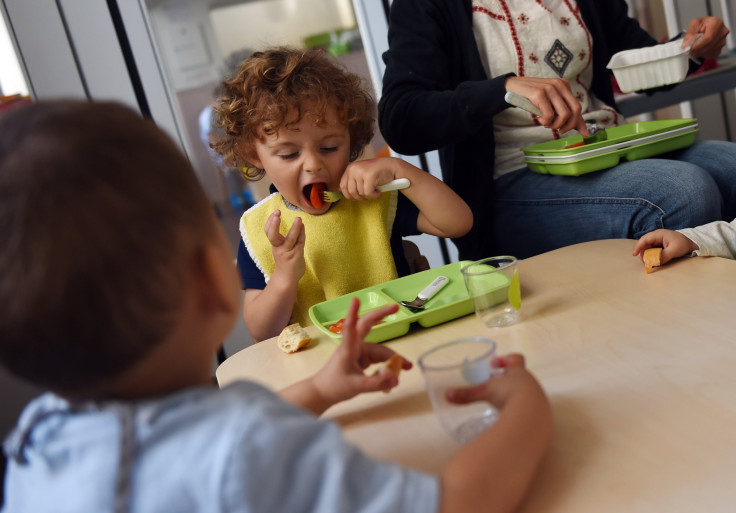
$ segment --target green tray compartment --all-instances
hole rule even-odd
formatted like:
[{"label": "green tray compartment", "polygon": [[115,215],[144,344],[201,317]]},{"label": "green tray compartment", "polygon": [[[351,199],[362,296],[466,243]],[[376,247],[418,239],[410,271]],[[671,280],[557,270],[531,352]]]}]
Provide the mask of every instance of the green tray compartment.
[{"label": "green tray compartment", "polygon": [[606,129],[607,140],[567,149],[567,145],[579,143],[583,140],[582,135],[576,135],[521,148],[525,155],[538,157],[545,156],[570,156],[596,149],[640,138],[654,135],[694,125],[697,120],[693,118],[686,119],[660,120],[632,123]]},{"label": "green tray compartment", "polygon": [[409,331],[411,324],[415,322],[424,327],[430,327],[474,312],[473,302],[466,289],[460,269],[471,261],[461,261],[414,274],[347,294],[312,306],[309,311],[311,322],[329,337],[339,341],[342,335],[330,332],[328,327],[346,316],[350,303],[355,296],[361,300],[360,314],[364,313],[387,304],[398,303],[403,300],[412,301],[420,291],[438,276],[443,275],[449,278],[449,283],[427,302],[423,311],[415,312],[401,305],[396,313],[385,318],[383,323],[375,325],[366,337],[367,342],[383,342],[404,335]]}]

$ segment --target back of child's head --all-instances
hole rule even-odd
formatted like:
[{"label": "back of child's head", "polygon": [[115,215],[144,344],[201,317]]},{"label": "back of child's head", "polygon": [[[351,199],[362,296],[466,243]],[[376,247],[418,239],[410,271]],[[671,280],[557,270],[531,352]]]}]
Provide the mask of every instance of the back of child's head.
[{"label": "back of child's head", "polygon": [[119,374],[141,359],[172,331],[177,322],[189,264],[216,227],[211,207],[188,161],[173,141],[153,124],[128,108],[117,104],[68,101],[58,101],[13,108],[0,115],[0,268],[0,363],[18,376],[64,395],[89,398],[101,393]]},{"label": "back of child's head", "polygon": [[274,134],[291,124],[299,122],[306,113],[315,117],[315,125],[324,126],[327,107],[334,108],[338,121],[348,127],[351,141],[350,160],[356,160],[373,137],[375,126],[375,101],[364,86],[362,78],[344,69],[333,57],[321,50],[306,50],[283,47],[255,53],[244,61],[236,73],[224,81],[215,109],[221,126],[227,134],[212,145],[230,165],[250,168],[245,177],[256,179],[263,177],[263,170],[257,169],[248,159],[248,154],[253,152],[255,141],[266,135]]}]

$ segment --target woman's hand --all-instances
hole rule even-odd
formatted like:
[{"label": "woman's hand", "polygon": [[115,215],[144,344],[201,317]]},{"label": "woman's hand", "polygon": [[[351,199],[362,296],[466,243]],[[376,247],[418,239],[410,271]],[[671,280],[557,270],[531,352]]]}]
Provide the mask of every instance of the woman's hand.
[{"label": "woman's hand", "polygon": [[582,107],[573,94],[567,79],[557,78],[509,77],[505,85],[507,91],[511,91],[527,98],[541,110],[542,116],[538,118],[543,127],[559,130],[563,134],[574,129],[586,137],[590,135],[581,114]]},{"label": "woman's hand", "polygon": [[691,45],[691,56],[698,58],[710,58],[717,57],[720,53],[726,42],[726,37],[730,32],[721,18],[710,16],[693,19],[690,23],[683,39],[682,48],[686,48]]}]

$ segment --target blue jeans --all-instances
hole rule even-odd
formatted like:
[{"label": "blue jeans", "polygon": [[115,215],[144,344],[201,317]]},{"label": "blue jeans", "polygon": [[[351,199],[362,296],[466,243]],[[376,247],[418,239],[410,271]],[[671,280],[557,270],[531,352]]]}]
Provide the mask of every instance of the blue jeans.
[{"label": "blue jeans", "polygon": [[637,238],[650,231],[660,228],[677,229],[697,226],[717,220],[731,220],[736,218],[736,143],[720,141],[700,141],[685,149],[653,158],[629,162],[623,161],[616,167],[575,177],[538,174],[525,168],[501,176],[495,183],[493,242],[500,252],[524,258],[568,245],[591,240],[614,238]]}]

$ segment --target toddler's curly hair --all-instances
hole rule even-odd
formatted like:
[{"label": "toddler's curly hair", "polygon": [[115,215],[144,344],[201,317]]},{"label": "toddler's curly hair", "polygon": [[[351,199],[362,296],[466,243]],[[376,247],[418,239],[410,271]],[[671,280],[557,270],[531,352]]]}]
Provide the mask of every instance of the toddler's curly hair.
[{"label": "toddler's curly hair", "polygon": [[356,160],[373,137],[375,124],[375,100],[363,85],[363,79],[340,66],[335,59],[322,50],[305,50],[286,47],[281,47],[255,53],[241,64],[234,76],[225,79],[214,107],[218,123],[225,133],[211,144],[230,166],[246,168],[243,175],[250,180],[258,180],[266,173],[247,159],[253,153],[256,140],[266,135],[272,135],[290,124],[299,122],[306,113],[315,117],[316,126],[324,126],[327,107],[333,107],[340,122],[348,127],[350,138],[350,161]]}]

